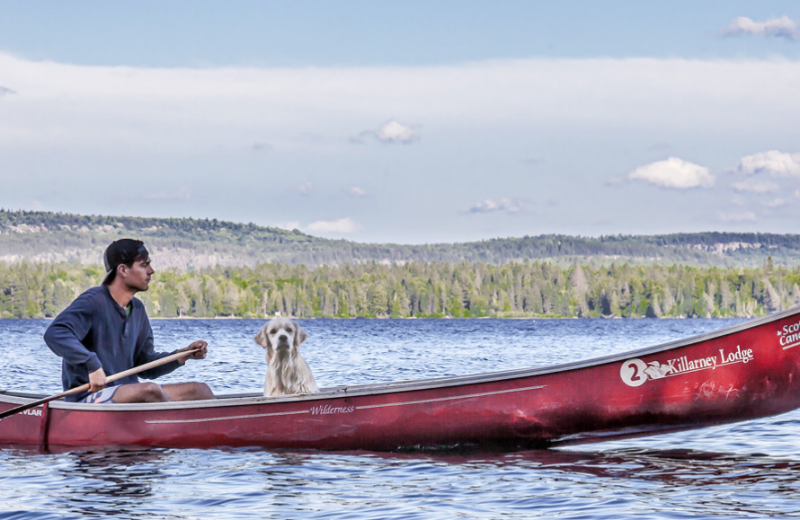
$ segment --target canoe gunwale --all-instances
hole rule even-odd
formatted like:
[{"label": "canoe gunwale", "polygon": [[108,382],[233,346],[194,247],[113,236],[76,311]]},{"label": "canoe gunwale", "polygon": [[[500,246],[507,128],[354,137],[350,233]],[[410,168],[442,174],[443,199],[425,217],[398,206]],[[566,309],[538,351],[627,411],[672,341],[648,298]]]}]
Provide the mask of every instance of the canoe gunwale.
[{"label": "canoe gunwale", "polygon": [[[221,396],[215,400],[171,402],[167,403],[101,404],[72,403],[59,400],[50,402],[50,408],[80,411],[163,411],[177,409],[218,408],[234,406],[249,406],[321,401],[351,397],[410,392],[489,383],[508,380],[528,378],[598,366],[694,345],[754,328],[800,313],[800,305],[795,307],[718,330],[635,350],[539,368],[530,368],[456,376],[445,376],[419,380],[378,383],[321,388],[321,393],[272,397],[265,397],[258,393],[241,393]],[[38,397],[32,394],[0,391],[0,401],[22,405]]]}]

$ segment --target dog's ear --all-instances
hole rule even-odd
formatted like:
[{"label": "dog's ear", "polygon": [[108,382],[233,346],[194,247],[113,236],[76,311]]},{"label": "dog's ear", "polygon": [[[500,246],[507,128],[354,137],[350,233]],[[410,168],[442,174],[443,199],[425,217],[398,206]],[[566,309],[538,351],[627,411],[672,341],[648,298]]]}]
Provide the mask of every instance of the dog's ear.
[{"label": "dog's ear", "polygon": [[307,338],[307,335],[304,330],[300,327],[298,323],[292,320],[292,323],[296,329],[294,337],[294,346],[297,347],[301,345]]},{"label": "dog's ear", "polygon": [[254,339],[256,343],[260,345],[266,349],[271,347],[268,334],[267,333],[267,328],[268,324],[263,326]]}]

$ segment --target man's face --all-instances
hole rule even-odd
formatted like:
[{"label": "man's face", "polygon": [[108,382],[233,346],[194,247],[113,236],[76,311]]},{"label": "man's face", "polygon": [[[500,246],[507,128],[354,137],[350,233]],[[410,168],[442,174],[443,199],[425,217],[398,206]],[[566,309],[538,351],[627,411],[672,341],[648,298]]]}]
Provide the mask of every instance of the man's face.
[{"label": "man's face", "polygon": [[123,281],[128,287],[137,291],[148,291],[151,276],[154,272],[154,270],[151,266],[149,258],[136,260],[131,267],[123,266],[122,272],[123,273]]}]

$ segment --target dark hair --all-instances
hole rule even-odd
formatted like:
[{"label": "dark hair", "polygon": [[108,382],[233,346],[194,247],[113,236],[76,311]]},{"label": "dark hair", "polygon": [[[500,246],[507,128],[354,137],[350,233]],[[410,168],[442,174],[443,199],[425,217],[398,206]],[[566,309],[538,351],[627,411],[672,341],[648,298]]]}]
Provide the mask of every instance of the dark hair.
[{"label": "dark hair", "polygon": [[110,285],[116,277],[117,270],[120,265],[125,265],[130,268],[136,261],[149,259],[149,254],[142,241],[129,239],[122,239],[111,244],[106,250],[104,257],[104,262],[107,269],[107,273],[102,285]]}]

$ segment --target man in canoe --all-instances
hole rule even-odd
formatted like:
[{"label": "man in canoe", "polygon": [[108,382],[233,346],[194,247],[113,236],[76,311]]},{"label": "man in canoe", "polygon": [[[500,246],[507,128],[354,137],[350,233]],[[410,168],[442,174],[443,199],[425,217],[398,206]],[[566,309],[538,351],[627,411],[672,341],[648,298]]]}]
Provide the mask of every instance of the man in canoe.
[{"label": "man in canoe", "polygon": [[[64,389],[68,390],[88,383],[90,387],[88,391],[68,396],[66,400],[93,403],[121,403],[177,401],[215,398],[207,384],[196,382],[160,385],[153,383],[140,383],[136,374],[123,377],[107,386],[107,377],[172,354],[155,352],[152,330],[142,302],[133,296],[138,292],[147,291],[153,270],[148,252],[141,241],[123,238],[110,244],[104,253],[104,262],[107,273],[101,285],[85,291],[56,317],[45,333],[44,339],[49,348],[62,358],[62,381]],[[140,373],[144,378],[151,379],[170,373],[184,364],[187,359],[204,359],[207,353],[207,342],[197,341],[175,352],[197,349],[185,357],[151,368]]]}]

